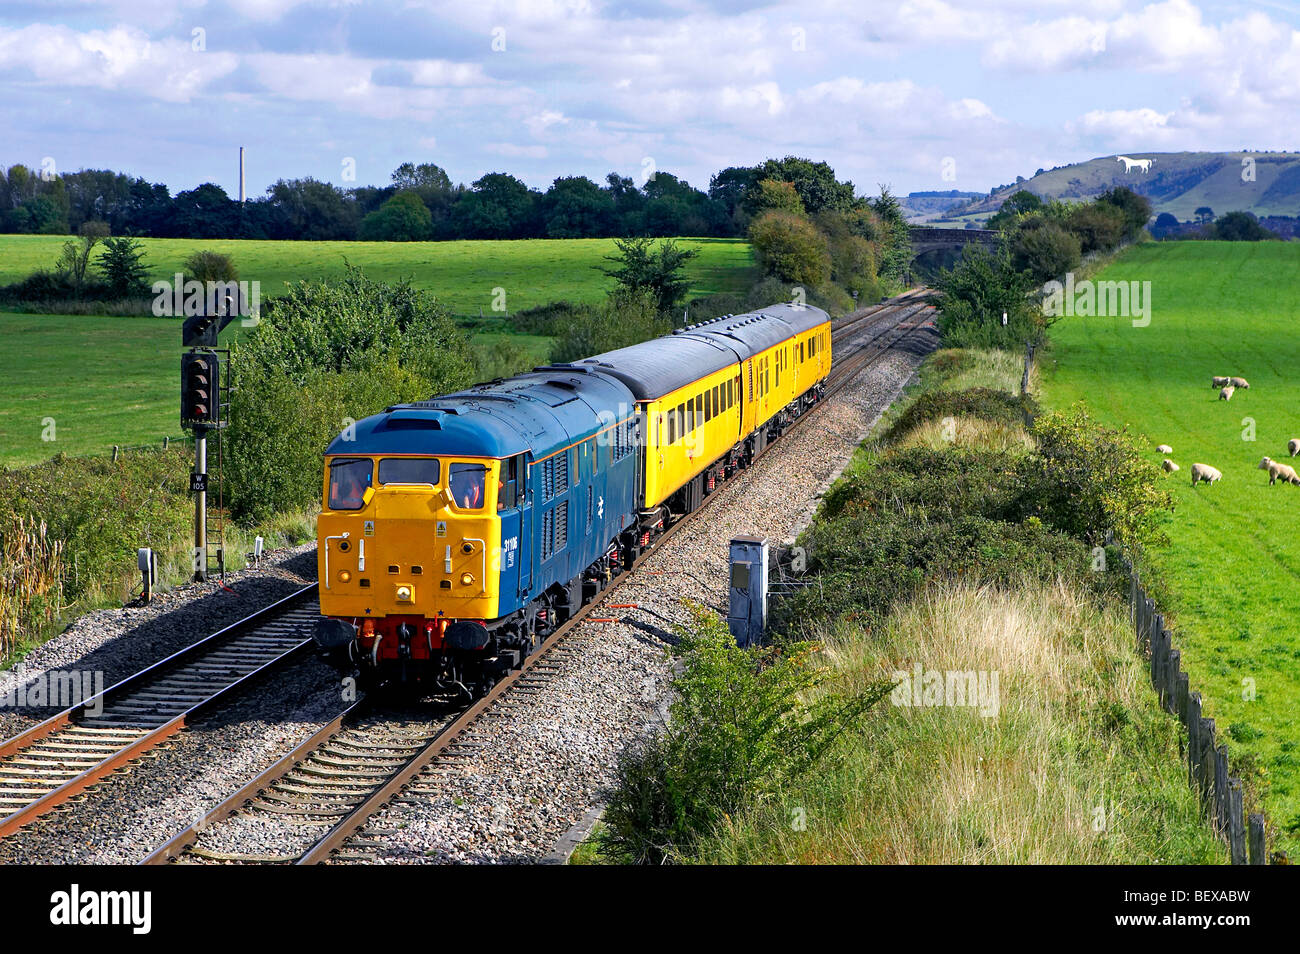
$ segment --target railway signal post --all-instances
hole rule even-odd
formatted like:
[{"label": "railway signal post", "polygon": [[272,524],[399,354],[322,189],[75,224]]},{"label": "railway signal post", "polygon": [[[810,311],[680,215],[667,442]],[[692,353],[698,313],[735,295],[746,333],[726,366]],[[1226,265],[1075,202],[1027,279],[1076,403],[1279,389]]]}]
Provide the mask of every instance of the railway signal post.
[{"label": "railway signal post", "polygon": [[209,431],[223,427],[225,422],[221,413],[221,357],[216,347],[219,333],[236,316],[228,298],[213,314],[194,315],[186,319],[183,328],[183,346],[191,348],[181,357],[181,424],[193,431],[195,439],[195,464],[190,480],[190,490],[195,496],[195,508],[193,558],[193,581],[205,582],[208,574],[207,504],[208,482],[207,438]]}]

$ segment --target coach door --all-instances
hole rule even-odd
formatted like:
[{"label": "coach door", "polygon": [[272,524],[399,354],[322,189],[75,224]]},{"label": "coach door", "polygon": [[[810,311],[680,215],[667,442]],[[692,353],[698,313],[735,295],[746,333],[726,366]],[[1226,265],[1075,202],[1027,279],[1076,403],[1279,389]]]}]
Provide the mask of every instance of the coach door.
[{"label": "coach door", "polygon": [[[518,544],[516,561],[518,565],[518,594],[522,600],[527,600],[530,591],[535,537],[532,520],[533,508],[533,482],[528,477],[532,463],[531,454],[516,456],[502,463],[507,472],[503,481],[504,486],[510,488],[513,477],[514,495],[518,508]],[[503,526],[503,539],[506,534]]]}]

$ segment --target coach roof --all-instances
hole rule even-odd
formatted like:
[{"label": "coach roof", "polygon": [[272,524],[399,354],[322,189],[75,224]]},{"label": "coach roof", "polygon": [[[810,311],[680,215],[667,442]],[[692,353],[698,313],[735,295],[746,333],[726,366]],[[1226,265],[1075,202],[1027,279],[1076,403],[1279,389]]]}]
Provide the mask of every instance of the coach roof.
[{"label": "coach roof", "polygon": [[597,368],[623,381],[638,400],[653,400],[733,364],[751,357],[791,337],[830,321],[827,313],[810,305],[779,304],[755,312],[712,319],[646,342],[580,360],[572,366]]}]

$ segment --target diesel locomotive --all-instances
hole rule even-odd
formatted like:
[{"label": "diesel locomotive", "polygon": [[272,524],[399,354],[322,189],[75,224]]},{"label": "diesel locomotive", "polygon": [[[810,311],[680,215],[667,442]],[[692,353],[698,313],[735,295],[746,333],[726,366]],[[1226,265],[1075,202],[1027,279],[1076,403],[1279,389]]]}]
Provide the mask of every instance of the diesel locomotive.
[{"label": "diesel locomotive", "polygon": [[625,569],[677,519],[695,509],[724,480],[754,460],[785,427],[822,397],[832,359],[829,315],[815,307],[792,303],[706,321],[640,344],[419,402],[394,406],[355,423],[331,442],[324,455],[323,509],[317,521],[321,617],[313,633],[318,646],[341,667],[380,681],[416,682],[445,693],[477,697]]}]

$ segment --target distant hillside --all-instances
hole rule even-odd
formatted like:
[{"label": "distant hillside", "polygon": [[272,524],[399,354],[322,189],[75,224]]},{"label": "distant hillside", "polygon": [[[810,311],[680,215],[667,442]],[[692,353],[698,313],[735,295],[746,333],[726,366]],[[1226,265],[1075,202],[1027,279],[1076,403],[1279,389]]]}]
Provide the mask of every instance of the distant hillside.
[{"label": "distant hillside", "polygon": [[[1037,173],[1033,177],[994,189],[991,193],[947,214],[959,222],[992,215],[1013,192],[1025,189],[1045,199],[1087,200],[1114,186],[1124,185],[1151,199],[1155,215],[1167,211],[1182,221],[1193,220],[1197,208],[1208,207],[1218,216],[1233,210],[1247,210],[1262,218],[1269,215],[1300,216],[1300,153],[1224,153],[1192,152],[1175,153],[1127,152],[1131,159],[1154,159],[1149,172],[1143,173],[1135,168],[1125,173],[1125,164],[1112,155]],[[1243,181],[1243,159],[1254,159],[1254,181]]]},{"label": "distant hillside", "polygon": [[930,220],[957,206],[961,206],[986,197],[981,193],[950,190],[942,191],[912,192],[900,201],[903,212],[909,222],[916,224]]}]

